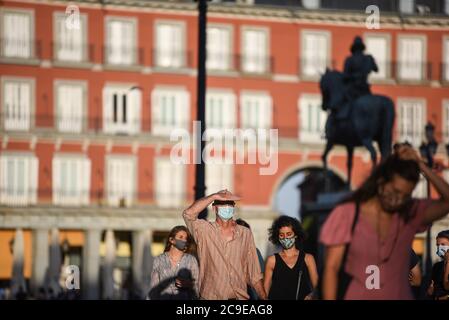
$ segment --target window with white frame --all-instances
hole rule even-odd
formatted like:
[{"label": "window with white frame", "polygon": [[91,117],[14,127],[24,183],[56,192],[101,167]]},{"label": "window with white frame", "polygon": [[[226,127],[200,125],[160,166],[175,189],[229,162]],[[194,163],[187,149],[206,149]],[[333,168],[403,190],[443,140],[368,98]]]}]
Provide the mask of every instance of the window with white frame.
[{"label": "window with white frame", "polygon": [[56,95],[57,117],[56,121],[58,130],[62,132],[73,132],[78,133],[82,131],[83,120],[85,107],[86,86],[84,83],[72,82],[56,82]]},{"label": "window with white frame", "polygon": [[407,141],[416,147],[418,147],[422,142],[426,116],[425,103],[423,100],[400,99],[398,100],[399,114],[398,122],[399,130],[399,137],[401,143]]},{"label": "window with white frame", "polygon": [[107,200],[109,205],[113,206],[128,207],[132,205],[135,198],[136,175],[135,158],[128,156],[111,156],[107,158]]},{"label": "window with white frame", "polygon": [[170,135],[171,131],[179,128],[188,129],[190,116],[190,111],[189,92],[182,88],[164,88],[160,87],[153,90],[152,95],[152,133],[155,135]]},{"label": "window with white frame", "polygon": [[34,37],[33,30],[33,12],[23,10],[6,11],[6,10],[1,13],[2,19],[2,37],[1,35],[2,43],[2,56],[14,58],[31,58],[33,55],[33,41]]},{"label": "window with white frame", "polygon": [[206,99],[206,127],[212,129],[230,129],[235,128],[236,120],[236,102],[235,95],[231,92],[227,91],[213,90],[207,90]]},{"label": "window with white frame", "polygon": [[443,99],[442,109],[443,107],[442,114],[443,114],[442,121],[443,135],[444,139],[444,143],[448,144],[449,142],[449,100],[445,99],[444,101]]},{"label": "window with white frame", "polygon": [[37,200],[38,172],[38,159],[34,156],[10,154],[2,154],[0,157],[0,202],[5,204],[16,205],[36,204]]},{"label": "window with white frame", "polygon": [[272,125],[272,100],[271,96],[265,93],[247,92],[243,92],[240,97],[241,113],[241,127],[244,129],[270,129]]},{"label": "window with white frame", "polygon": [[327,113],[321,109],[321,105],[322,103],[320,95],[302,95],[299,99],[298,108],[299,106],[300,130],[299,137],[301,142],[306,143],[320,143],[324,142],[325,125],[327,118]]},{"label": "window with white frame", "polygon": [[242,57],[241,66],[243,72],[254,73],[266,73],[269,69],[269,55],[268,32],[266,29],[256,28],[250,27],[252,28],[244,28],[242,31]]},{"label": "window with white frame", "polygon": [[370,78],[375,79],[384,79],[389,78],[390,74],[390,38],[385,35],[375,34],[377,35],[367,35],[365,38],[366,48],[366,52],[372,55],[374,58],[378,67],[378,72],[373,72],[370,74]]},{"label": "window with white frame", "polygon": [[444,37],[443,40],[443,81],[448,82],[449,82],[449,37]]},{"label": "window with white frame", "polygon": [[399,37],[399,43],[398,48],[399,52],[398,57],[398,73],[399,79],[404,80],[423,80],[425,77],[425,41],[423,37]]},{"label": "window with white frame", "polygon": [[156,53],[156,66],[166,68],[177,68],[185,66],[185,41],[185,28],[184,24],[176,22],[156,22],[156,35],[155,39]]},{"label": "window with white frame", "polygon": [[232,53],[231,34],[231,28],[224,26],[216,26],[212,25],[207,28],[207,54],[206,65],[208,69],[214,70],[218,70],[222,71],[231,69],[232,58],[231,53]]},{"label": "window with white frame", "polygon": [[183,164],[176,164],[172,162],[170,158],[161,157],[156,159],[155,166],[156,179],[155,180],[155,197],[157,205],[161,207],[168,208],[172,207],[175,208],[183,207],[185,201],[186,175],[186,166]]},{"label": "window with white frame", "polygon": [[86,26],[87,22],[87,19],[85,15],[80,15],[78,23],[73,25],[68,25],[65,13],[59,13],[55,13],[55,19],[54,17],[55,24],[54,47],[56,59],[62,61],[80,62],[86,60],[87,54],[87,44],[86,46],[87,30]]},{"label": "window with white frame", "polygon": [[399,0],[399,10],[401,13],[405,13],[410,14],[414,13],[414,8],[415,0]]},{"label": "window with white frame", "polygon": [[233,190],[234,186],[233,185],[233,165],[224,163],[224,159],[223,161],[216,163],[206,163],[206,184],[208,192],[212,193],[220,191],[225,189],[229,190]]},{"label": "window with white frame", "polygon": [[53,158],[52,166],[53,170],[53,203],[57,205],[88,205],[90,198],[90,187],[91,165],[91,161],[87,158],[79,156],[80,157],[61,155]]},{"label": "window with white frame", "polygon": [[106,59],[108,64],[117,65],[132,65],[136,63],[137,59],[136,36],[136,21],[134,20],[123,18],[114,18],[108,17],[106,21],[107,31]]},{"label": "window with white frame", "polygon": [[30,129],[32,112],[33,108],[32,107],[34,91],[34,86],[31,80],[16,78],[2,78],[3,92],[3,102],[4,126],[5,130],[18,131],[26,131]]},{"label": "window with white frame", "polygon": [[325,32],[317,31],[302,31],[301,67],[303,76],[312,77],[317,77],[324,72],[328,64],[329,60],[330,42],[330,38],[329,33]]},{"label": "window with white frame", "polygon": [[127,86],[109,85],[103,89],[103,129],[105,133],[126,134],[134,134],[140,132],[141,93],[141,90],[131,85]]}]

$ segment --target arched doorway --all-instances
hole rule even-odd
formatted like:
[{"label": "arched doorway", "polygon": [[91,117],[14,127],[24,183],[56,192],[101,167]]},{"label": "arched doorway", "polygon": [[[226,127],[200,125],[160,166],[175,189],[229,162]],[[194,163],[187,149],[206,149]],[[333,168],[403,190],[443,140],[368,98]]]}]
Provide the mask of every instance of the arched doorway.
[{"label": "arched doorway", "polygon": [[[347,192],[347,186],[345,182],[336,172],[328,169],[327,174],[322,167],[315,166],[311,166],[295,170],[282,181],[276,192],[274,202],[274,209],[281,214],[291,216],[300,220],[305,231],[308,236],[304,244],[305,251],[314,255],[320,262],[321,256],[318,242],[319,232],[322,224],[329,211],[329,207],[322,210],[319,203],[321,197],[325,194],[342,194]],[[328,180],[326,185],[326,176]]]},{"label": "arched doorway", "polygon": [[[322,167],[312,166],[310,167],[302,168],[295,171],[290,174],[281,182],[280,186],[276,192],[274,203],[274,209],[281,214],[291,216],[302,220],[301,213],[304,202],[316,202],[319,194],[325,192],[325,173]],[[339,192],[346,189],[346,185],[342,178],[333,171],[332,170],[328,170],[327,176],[329,180],[329,192]]]}]

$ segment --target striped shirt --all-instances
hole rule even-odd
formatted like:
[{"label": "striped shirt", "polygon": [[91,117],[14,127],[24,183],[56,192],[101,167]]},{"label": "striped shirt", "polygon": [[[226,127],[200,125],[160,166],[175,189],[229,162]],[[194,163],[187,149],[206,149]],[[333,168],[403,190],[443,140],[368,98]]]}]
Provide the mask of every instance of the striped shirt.
[{"label": "striped shirt", "polygon": [[184,214],[183,216],[186,224],[193,236],[197,244],[200,267],[199,282],[199,293],[201,299],[214,300],[222,300],[233,299],[246,300],[250,298],[247,292],[247,285],[253,286],[263,278],[258,259],[254,239],[251,231],[247,228],[234,223],[235,229],[232,241],[226,241],[221,235],[220,226],[216,221],[211,222]]},{"label": "striped shirt", "polygon": [[[165,252],[154,259],[151,277],[150,292],[148,298],[154,300],[188,300],[198,298],[198,264],[196,258],[192,255],[184,253],[176,267],[173,267],[167,252]],[[175,284],[176,277],[193,279],[194,283],[193,290],[178,289]]]}]

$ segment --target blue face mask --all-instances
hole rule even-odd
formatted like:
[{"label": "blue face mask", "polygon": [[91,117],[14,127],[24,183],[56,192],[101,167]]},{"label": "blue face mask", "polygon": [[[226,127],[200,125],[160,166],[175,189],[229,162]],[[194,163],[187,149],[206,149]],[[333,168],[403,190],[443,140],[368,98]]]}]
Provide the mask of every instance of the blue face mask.
[{"label": "blue face mask", "polygon": [[232,219],[232,218],[234,214],[234,208],[232,207],[218,207],[218,215],[222,220],[226,221]]},{"label": "blue face mask", "polygon": [[287,238],[279,239],[279,241],[284,249],[289,249],[293,247],[295,243],[296,237],[290,237],[292,238]]},{"label": "blue face mask", "polygon": [[437,246],[437,250],[436,254],[441,258],[444,258],[446,252],[449,251],[449,246],[443,245],[439,245]]}]

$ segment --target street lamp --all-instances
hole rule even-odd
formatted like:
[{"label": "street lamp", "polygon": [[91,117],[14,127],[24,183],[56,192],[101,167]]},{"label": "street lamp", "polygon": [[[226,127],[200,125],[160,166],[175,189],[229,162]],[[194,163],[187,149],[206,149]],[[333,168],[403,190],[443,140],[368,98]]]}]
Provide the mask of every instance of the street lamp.
[{"label": "street lamp", "polygon": [[[197,148],[200,147],[200,152],[196,152],[199,157],[196,161],[195,180],[195,185],[194,189],[195,193],[195,200],[199,199],[205,196],[206,187],[205,182],[205,164],[202,156],[205,148],[205,142],[202,138],[206,129],[205,115],[206,73],[206,47],[207,7],[207,0],[198,0],[198,62],[197,93],[197,116],[196,120],[200,123],[200,131],[197,135]],[[207,217],[207,209],[205,209],[199,214],[199,218],[206,219]]]}]

